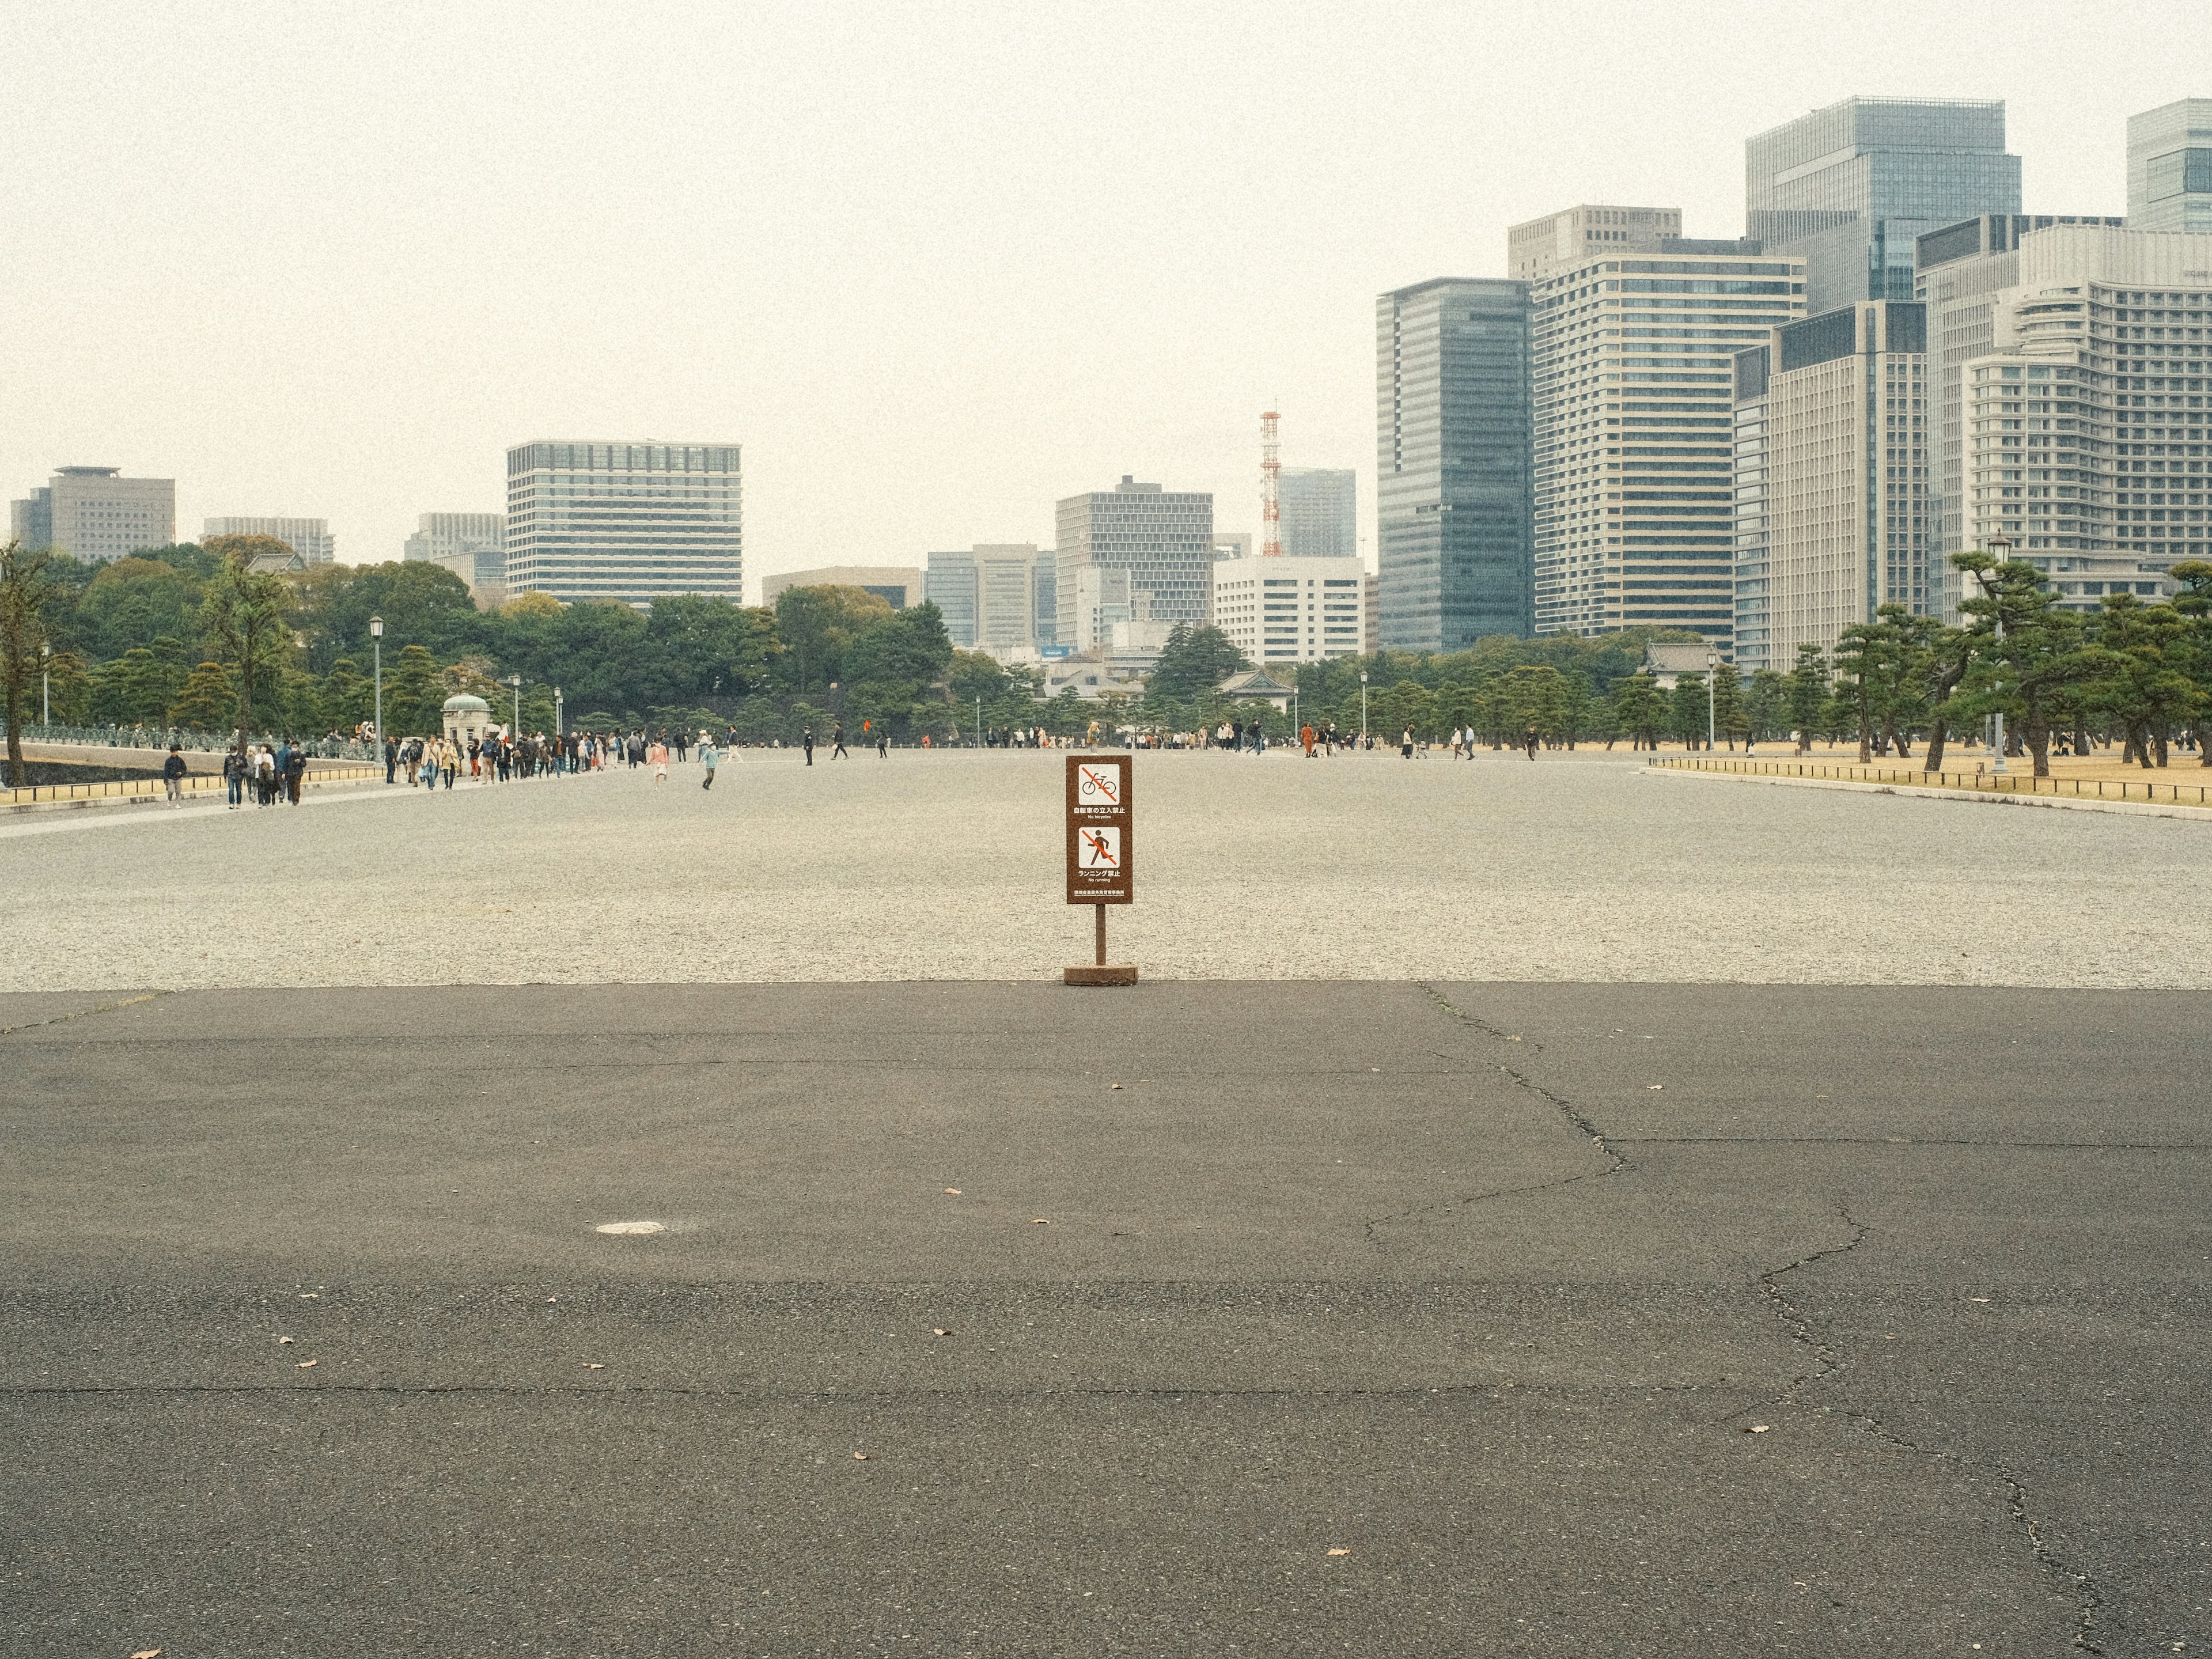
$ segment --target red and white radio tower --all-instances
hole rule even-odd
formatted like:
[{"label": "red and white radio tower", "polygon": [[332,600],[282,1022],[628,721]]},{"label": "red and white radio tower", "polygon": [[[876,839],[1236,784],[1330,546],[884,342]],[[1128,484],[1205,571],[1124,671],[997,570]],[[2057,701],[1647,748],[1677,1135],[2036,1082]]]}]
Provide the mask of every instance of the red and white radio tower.
[{"label": "red and white radio tower", "polygon": [[1277,411],[1270,410],[1262,414],[1262,556],[1280,557],[1284,554],[1280,537],[1279,467]]}]

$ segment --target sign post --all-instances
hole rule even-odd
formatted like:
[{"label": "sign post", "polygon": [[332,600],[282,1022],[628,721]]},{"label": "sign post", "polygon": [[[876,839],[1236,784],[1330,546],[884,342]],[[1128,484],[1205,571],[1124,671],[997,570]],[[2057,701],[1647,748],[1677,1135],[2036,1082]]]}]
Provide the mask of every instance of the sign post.
[{"label": "sign post", "polygon": [[1133,823],[1132,805],[1132,758],[1127,756],[1072,755],[1066,757],[1066,902],[1096,907],[1095,963],[1067,966],[1063,975],[1066,985],[1133,985],[1138,981],[1137,966],[1107,963],[1106,906],[1133,902]]}]

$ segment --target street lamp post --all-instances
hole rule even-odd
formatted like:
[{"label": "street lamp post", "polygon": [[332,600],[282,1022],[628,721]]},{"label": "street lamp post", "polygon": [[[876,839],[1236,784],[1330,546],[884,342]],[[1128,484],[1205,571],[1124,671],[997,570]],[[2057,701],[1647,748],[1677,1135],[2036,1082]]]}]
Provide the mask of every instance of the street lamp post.
[{"label": "street lamp post", "polygon": [[1363,750],[1365,746],[1367,736],[1367,702],[1369,674],[1364,670],[1360,674],[1361,691],[1361,741]]},{"label": "street lamp post", "polygon": [[556,715],[556,738],[559,738],[565,732],[563,714],[564,708],[564,701],[562,689],[556,685],[554,694],[554,702]]},{"label": "street lamp post", "polygon": [[980,693],[975,695],[976,745],[979,749],[983,746],[982,732],[980,715]]},{"label": "street lamp post", "polygon": [[1709,641],[1706,659],[1709,712],[1707,749],[1709,752],[1715,747],[1716,726],[1716,695],[1715,678],[1719,659],[1717,649]]},{"label": "street lamp post", "polygon": [[51,726],[50,675],[51,642],[42,642],[40,647],[42,688],[42,726]]},{"label": "street lamp post", "polygon": [[[2006,738],[2003,710],[2001,706],[1993,713],[1992,773],[2006,774]],[[2009,538],[2000,536],[1990,539],[1986,545],[1990,551],[2000,553],[2000,562],[2004,562],[2014,545]],[[2001,605],[1992,610],[1996,640],[2001,647],[2004,637]],[[1980,580],[1985,599],[1991,597],[1991,586],[1985,574]]]},{"label": "street lamp post", "polygon": [[515,736],[520,737],[520,686],[522,679],[518,672],[510,675],[510,683],[514,696],[514,720],[513,731]]},{"label": "street lamp post", "polygon": [[374,728],[375,742],[380,746],[384,737],[381,712],[380,643],[385,623],[380,616],[372,616],[369,623],[374,656]]}]

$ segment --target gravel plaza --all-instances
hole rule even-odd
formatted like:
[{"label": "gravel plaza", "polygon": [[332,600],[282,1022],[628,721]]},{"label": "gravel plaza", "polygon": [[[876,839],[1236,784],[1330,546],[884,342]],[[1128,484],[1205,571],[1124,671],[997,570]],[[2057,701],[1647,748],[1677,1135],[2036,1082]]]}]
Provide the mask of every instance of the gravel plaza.
[{"label": "gravel plaza", "polygon": [[[2212,982],[2212,899],[2203,879],[2212,823],[1739,784],[1647,774],[1626,750],[1475,759],[1152,752],[1137,756],[1138,901],[1112,916],[1114,953],[1155,979],[1295,978],[2205,988]],[[1087,952],[1089,917],[1066,906],[1060,889],[1061,755],[1023,751],[871,754],[805,766],[796,752],[747,750],[726,762],[711,794],[691,764],[656,789],[647,769],[425,793],[401,786],[333,790],[298,810],[132,807],[58,812],[0,823],[0,868],[24,915],[0,969],[0,989],[632,982],[1050,979]]]}]

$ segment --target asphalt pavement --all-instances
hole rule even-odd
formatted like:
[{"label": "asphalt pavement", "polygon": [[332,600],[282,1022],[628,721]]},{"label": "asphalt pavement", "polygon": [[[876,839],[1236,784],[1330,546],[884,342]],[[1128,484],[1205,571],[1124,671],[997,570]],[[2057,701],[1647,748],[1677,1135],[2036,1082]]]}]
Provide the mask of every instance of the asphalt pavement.
[{"label": "asphalt pavement", "polygon": [[1,996],[0,1653],[52,1659],[296,1655],[2153,1655],[2212,1644],[2212,1463],[2203,1379],[2212,1265],[2201,993],[1988,988],[1272,982],[1151,984],[1121,992],[1001,983],[260,989]]}]

